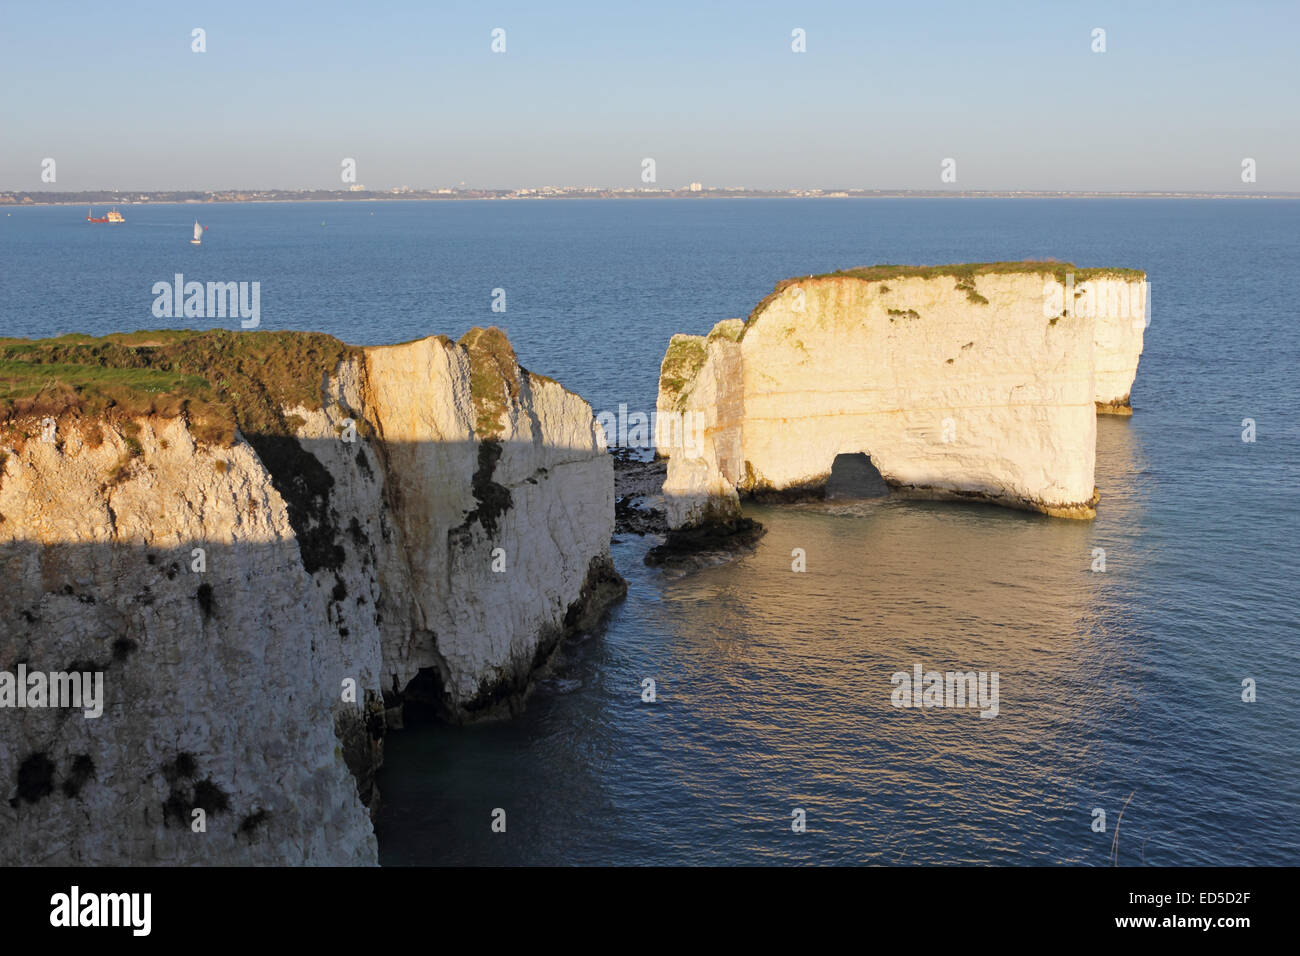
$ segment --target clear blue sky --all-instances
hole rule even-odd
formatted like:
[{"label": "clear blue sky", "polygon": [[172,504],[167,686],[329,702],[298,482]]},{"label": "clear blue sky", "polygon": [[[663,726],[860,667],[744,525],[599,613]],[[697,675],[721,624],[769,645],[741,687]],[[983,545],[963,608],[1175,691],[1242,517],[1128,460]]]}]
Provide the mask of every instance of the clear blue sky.
[{"label": "clear blue sky", "polygon": [[[958,188],[1300,190],[1299,2],[940,2],[570,3],[306,2],[6,2],[0,21],[0,189],[340,188],[340,160],[357,159],[358,181],[372,188],[442,186],[639,185],[642,157],[656,159],[659,185],[705,184],[752,187],[938,188],[941,159],[957,159]],[[42,158],[55,157],[58,179],[53,188],[39,181]],[[1258,182],[1245,187],[1239,173],[1245,156],[1257,160]],[[206,29],[207,53],[190,52],[193,27]],[[489,51],[494,27],[506,29],[507,53]],[[806,30],[807,53],[791,53],[791,30]],[[1106,53],[1091,52],[1094,27],[1106,29]]]}]

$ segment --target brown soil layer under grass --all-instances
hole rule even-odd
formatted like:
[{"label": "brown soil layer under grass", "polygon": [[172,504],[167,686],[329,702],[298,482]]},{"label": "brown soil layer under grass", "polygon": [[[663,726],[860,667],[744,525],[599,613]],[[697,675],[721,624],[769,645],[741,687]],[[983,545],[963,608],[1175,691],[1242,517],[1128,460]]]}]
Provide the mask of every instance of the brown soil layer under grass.
[{"label": "brown soil layer under grass", "polygon": [[294,431],[283,410],[289,407],[321,408],[323,376],[335,373],[341,361],[361,351],[321,333],[208,330],[192,331],[167,330],[116,334],[98,338],[77,334],[42,340],[0,339],[0,433],[21,440],[41,418],[102,420],[117,423],[149,415],[168,417],[185,416],[197,441],[229,445],[237,428],[247,436],[291,435]]}]

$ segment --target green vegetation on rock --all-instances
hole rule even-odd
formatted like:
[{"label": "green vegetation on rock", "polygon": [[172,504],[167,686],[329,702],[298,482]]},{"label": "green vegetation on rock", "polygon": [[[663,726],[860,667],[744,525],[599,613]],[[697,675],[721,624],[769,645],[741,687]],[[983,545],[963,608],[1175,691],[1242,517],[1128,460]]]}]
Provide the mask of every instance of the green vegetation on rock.
[{"label": "green vegetation on rock", "polygon": [[707,335],[706,341],[725,340],[732,342],[739,342],[743,336],[745,325],[743,319],[729,319],[718,322]]},{"label": "green vegetation on rock", "polygon": [[487,329],[475,328],[466,333],[458,343],[466,350],[470,362],[471,394],[476,416],[474,431],[480,441],[499,438],[502,433],[502,418],[510,404],[518,401],[520,392],[517,361],[512,348],[504,332],[494,326]]},{"label": "green vegetation on rock", "polygon": [[320,333],[209,330],[197,332],[171,330],[110,335],[99,339],[78,334],[43,340],[0,339],[0,422],[26,417],[65,416],[123,422],[146,415],[185,416],[198,441],[230,444],[236,427],[248,435],[290,433],[283,409],[293,406],[320,409],[323,377],[334,373],[342,360],[360,351]]},{"label": "green vegetation on rock", "polygon": [[879,265],[847,269],[809,277],[814,279],[846,277],[872,281],[881,281],[890,279],[951,277],[968,282],[981,275],[1028,273],[1053,275],[1064,284],[1067,273],[1073,273],[1075,285],[1095,278],[1106,277],[1139,280],[1146,276],[1142,270],[1122,268],[1079,268],[1070,263],[1053,260],[1025,260],[928,266]]},{"label": "green vegetation on rock", "polygon": [[678,334],[672,337],[661,366],[660,375],[660,388],[671,396],[676,407],[680,410],[687,393],[687,389],[705,363],[707,356],[707,347],[705,341],[699,337]]},{"label": "green vegetation on rock", "polygon": [[184,417],[195,441],[224,446],[233,442],[237,428],[255,450],[285,502],[307,572],[340,568],[345,558],[329,503],[334,478],[315,456],[303,448],[293,433],[305,422],[288,408],[321,409],[325,378],[336,373],[340,363],[361,351],[320,333],[210,330],[144,332],[112,335],[96,339],[81,334],[45,340],[0,339],[0,434],[18,443],[30,438],[35,418],[77,421],[91,446],[102,440],[101,421],[121,434],[128,452],[107,477],[110,484],[126,479],[141,452],[139,417]]},{"label": "green vegetation on rock", "polygon": [[968,301],[976,304],[989,305],[988,299],[979,293],[976,289],[973,276],[967,276],[959,279],[955,285],[955,289],[966,293]]},{"label": "green vegetation on rock", "polygon": [[[747,323],[751,322],[788,287],[810,281],[843,278],[872,282],[913,278],[929,279],[949,277],[958,280],[958,288],[967,292],[969,301],[987,304],[987,300],[973,289],[976,276],[1025,273],[1053,276],[1064,285],[1067,274],[1073,273],[1075,285],[1097,278],[1113,278],[1135,281],[1145,279],[1145,272],[1137,269],[1104,267],[1100,268],[1080,268],[1070,263],[1053,260],[1014,261],[918,266],[886,264],[846,269],[827,273],[787,279],[779,283],[772,292],[756,305],[747,318]],[[882,285],[879,291],[888,292],[890,287]]]}]

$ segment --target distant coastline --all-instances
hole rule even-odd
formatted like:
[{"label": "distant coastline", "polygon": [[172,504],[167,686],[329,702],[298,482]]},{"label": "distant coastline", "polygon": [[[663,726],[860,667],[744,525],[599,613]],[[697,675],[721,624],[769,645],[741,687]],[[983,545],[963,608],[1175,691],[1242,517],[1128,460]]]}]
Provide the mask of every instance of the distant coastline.
[{"label": "distant coastline", "polygon": [[51,205],[269,203],[278,202],[342,202],[589,199],[653,199],[658,198],[727,199],[817,198],[822,199],[897,199],[918,198],[973,199],[986,198],[1017,199],[1266,199],[1271,200],[1300,199],[1300,193],[1268,192],[1004,190],[905,190],[811,189],[763,190],[706,188],[666,189],[649,188],[559,187],[495,189],[292,190],[180,190],[0,191],[0,207]]}]

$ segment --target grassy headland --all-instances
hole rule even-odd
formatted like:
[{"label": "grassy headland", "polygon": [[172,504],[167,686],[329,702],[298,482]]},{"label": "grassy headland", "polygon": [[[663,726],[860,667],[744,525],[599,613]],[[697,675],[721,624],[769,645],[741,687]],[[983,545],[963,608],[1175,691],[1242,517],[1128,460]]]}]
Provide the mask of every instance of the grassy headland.
[{"label": "grassy headland", "polygon": [[333,373],[343,359],[360,351],[321,333],[210,330],[206,331],[161,330],[108,335],[99,339],[78,333],[51,339],[0,339],[0,428],[9,432],[21,421],[47,417],[90,418],[123,421],[146,415],[186,416],[197,441],[231,443],[236,426],[247,435],[289,434],[293,431],[282,409],[293,406],[320,409],[322,376]]}]

